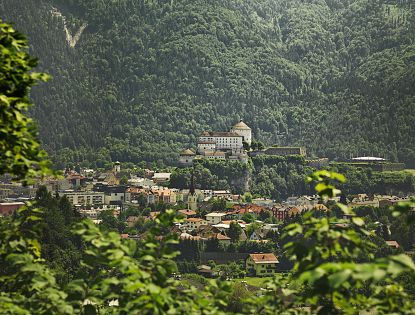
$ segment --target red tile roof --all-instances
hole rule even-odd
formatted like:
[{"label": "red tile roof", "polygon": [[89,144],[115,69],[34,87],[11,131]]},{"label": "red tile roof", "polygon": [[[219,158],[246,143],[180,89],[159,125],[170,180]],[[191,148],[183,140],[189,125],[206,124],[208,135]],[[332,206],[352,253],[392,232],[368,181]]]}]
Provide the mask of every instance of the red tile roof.
[{"label": "red tile roof", "polygon": [[196,211],[185,209],[181,210],[178,210],[179,213],[186,215],[195,215],[197,214]]},{"label": "red tile roof", "polygon": [[231,224],[232,222],[235,223],[246,224],[246,222],[242,220],[224,220],[220,223],[225,224]]},{"label": "red tile roof", "polygon": [[185,220],[188,222],[200,222],[204,220],[200,218],[199,218],[189,218]]},{"label": "red tile roof", "polygon": [[220,233],[219,233],[215,235],[215,238],[219,240],[230,240],[232,239]]},{"label": "red tile roof", "polygon": [[253,204],[243,205],[236,204],[238,205],[232,205],[232,210],[227,213],[229,214],[233,214],[238,213],[242,214],[249,213],[254,213],[258,214],[262,211],[266,210],[270,210],[265,207]]},{"label": "red tile roof", "polygon": [[127,189],[127,192],[135,194],[140,194],[140,193],[144,194],[148,194],[147,193],[144,189],[136,187],[131,187]]},{"label": "red tile roof", "polygon": [[251,259],[255,262],[253,263],[279,263],[279,262],[277,258],[274,254],[270,253],[265,253],[261,254],[250,254]]},{"label": "red tile roof", "polygon": [[208,132],[204,131],[200,136],[201,137],[235,137],[243,137],[239,135],[239,134],[231,132]]}]

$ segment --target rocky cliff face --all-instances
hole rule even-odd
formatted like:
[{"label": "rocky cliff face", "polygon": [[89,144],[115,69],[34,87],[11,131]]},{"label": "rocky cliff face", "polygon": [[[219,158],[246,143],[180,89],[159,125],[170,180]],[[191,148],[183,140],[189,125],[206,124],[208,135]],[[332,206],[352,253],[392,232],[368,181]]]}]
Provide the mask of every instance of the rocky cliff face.
[{"label": "rocky cliff face", "polygon": [[244,173],[242,177],[234,178],[236,179],[231,180],[231,186],[235,188],[235,191],[238,191],[242,193],[249,191],[250,191],[250,188],[252,171],[249,167],[248,169],[244,170]]}]

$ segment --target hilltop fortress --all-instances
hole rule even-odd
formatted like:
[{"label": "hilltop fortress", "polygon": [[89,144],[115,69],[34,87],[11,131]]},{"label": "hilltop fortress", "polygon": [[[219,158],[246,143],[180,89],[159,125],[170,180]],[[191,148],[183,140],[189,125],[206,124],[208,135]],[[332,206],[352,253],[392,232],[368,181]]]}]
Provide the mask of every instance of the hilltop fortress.
[{"label": "hilltop fortress", "polygon": [[241,120],[233,126],[229,132],[204,132],[199,136],[197,146],[197,151],[196,153],[189,149],[183,150],[180,154],[179,163],[183,166],[191,166],[195,158],[196,159],[221,159],[238,160],[245,163],[247,162],[248,158],[247,152],[244,146],[244,142],[248,146],[250,146],[252,141],[252,129]]}]

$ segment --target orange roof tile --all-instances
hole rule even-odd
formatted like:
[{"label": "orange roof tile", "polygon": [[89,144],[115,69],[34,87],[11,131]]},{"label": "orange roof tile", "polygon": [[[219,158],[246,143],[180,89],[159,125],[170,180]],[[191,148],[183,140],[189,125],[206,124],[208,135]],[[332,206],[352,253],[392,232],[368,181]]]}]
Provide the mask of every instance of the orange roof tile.
[{"label": "orange roof tile", "polygon": [[276,256],[272,253],[265,253],[261,254],[250,254],[251,259],[256,263],[277,263],[279,262]]},{"label": "orange roof tile", "polygon": [[204,220],[200,218],[199,218],[189,218],[185,220],[188,222],[200,222]]},{"label": "orange roof tile", "polygon": [[219,233],[215,235],[215,238],[219,240],[230,240],[232,239],[220,233]]},{"label": "orange roof tile", "polygon": [[195,215],[197,214],[196,211],[191,210],[187,209],[182,209],[184,210],[178,210],[179,213],[187,215]]}]

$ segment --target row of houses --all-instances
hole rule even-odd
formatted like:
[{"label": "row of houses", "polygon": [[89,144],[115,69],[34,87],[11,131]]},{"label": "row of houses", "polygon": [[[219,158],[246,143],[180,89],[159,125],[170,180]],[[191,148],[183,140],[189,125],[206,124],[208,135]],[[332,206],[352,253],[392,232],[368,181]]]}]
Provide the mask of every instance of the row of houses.
[{"label": "row of houses", "polygon": [[[156,204],[160,202],[173,205],[179,202],[188,202],[188,198],[190,193],[188,189],[181,190],[173,188],[168,188],[161,186],[155,186],[147,188],[139,187],[129,187],[121,185],[116,186],[96,185],[90,190],[68,190],[58,191],[59,196],[66,196],[73,205],[98,205],[105,204],[109,205],[113,204],[130,203],[137,203],[144,198],[146,204]],[[227,190],[220,190],[216,191],[212,190],[196,190],[195,193],[197,197],[196,201],[199,202],[207,201],[211,198],[221,198],[232,199],[233,195]],[[192,208],[196,208],[196,205],[192,205]],[[239,194],[236,198],[240,198]]]}]

